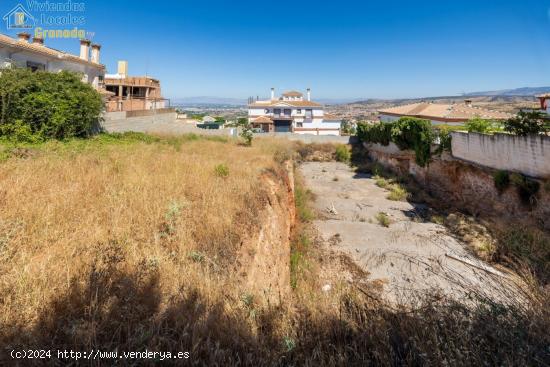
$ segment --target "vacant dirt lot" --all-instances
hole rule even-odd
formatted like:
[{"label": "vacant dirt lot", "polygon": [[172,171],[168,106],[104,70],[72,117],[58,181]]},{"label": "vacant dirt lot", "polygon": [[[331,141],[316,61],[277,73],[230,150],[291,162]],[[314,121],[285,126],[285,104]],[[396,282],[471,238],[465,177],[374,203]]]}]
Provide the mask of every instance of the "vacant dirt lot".
[{"label": "vacant dirt lot", "polygon": [[474,295],[487,296],[494,299],[507,300],[512,294],[512,275],[506,274],[484,263],[469,253],[466,246],[453,237],[444,226],[423,220],[423,214],[428,208],[403,201],[392,201],[387,199],[388,191],[377,186],[370,175],[356,174],[347,164],[331,162],[325,163],[311,162],[302,165],[301,170],[307,185],[317,197],[315,203],[320,216],[314,223],[324,241],[335,251],[341,251],[349,255],[369,274],[368,281],[376,280],[384,285],[384,297],[393,302],[410,302],[426,291],[436,289],[445,294],[461,298]]}]

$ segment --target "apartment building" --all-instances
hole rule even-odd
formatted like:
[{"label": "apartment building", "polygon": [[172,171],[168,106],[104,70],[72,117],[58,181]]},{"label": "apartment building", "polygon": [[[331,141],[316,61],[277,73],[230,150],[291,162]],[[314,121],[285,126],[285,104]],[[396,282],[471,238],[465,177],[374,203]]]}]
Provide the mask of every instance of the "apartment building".
[{"label": "apartment building", "polygon": [[128,65],[127,61],[118,61],[118,74],[107,74],[105,77],[105,88],[111,95],[107,102],[107,112],[151,110],[164,109],[169,101],[162,97],[160,80],[147,76],[128,76]]}]

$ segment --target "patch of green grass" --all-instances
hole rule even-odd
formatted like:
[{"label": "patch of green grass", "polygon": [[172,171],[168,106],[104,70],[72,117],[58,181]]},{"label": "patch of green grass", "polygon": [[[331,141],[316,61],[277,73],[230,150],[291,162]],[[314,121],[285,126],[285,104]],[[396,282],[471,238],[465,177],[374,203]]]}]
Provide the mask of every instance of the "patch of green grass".
[{"label": "patch of green grass", "polygon": [[380,176],[376,175],[377,176],[374,176],[376,186],[383,188],[387,188],[390,184],[390,182],[386,179]]},{"label": "patch of green grass", "polygon": [[389,217],[386,213],[380,212],[375,217],[379,224],[387,228],[390,226],[391,222],[390,218]]},{"label": "patch of green grass", "polygon": [[229,176],[229,169],[227,165],[225,164],[219,164],[215,166],[214,171],[217,177],[225,178]]},{"label": "patch of green grass", "polygon": [[306,255],[311,245],[311,241],[305,233],[301,233],[291,244],[290,268],[291,282],[291,286],[293,290],[297,288],[300,277],[307,268],[308,264],[306,259]]},{"label": "patch of green grass", "polygon": [[315,217],[313,210],[310,207],[309,203],[312,199],[312,195],[311,191],[298,184],[295,187],[295,204],[297,212],[299,219],[303,222],[308,222],[314,219]]},{"label": "patch of green grass", "polygon": [[19,153],[25,150],[39,152],[53,152],[59,154],[75,154],[89,151],[102,152],[113,146],[130,146],[138,144],[160,144],[173,147],[178,152],[181,148],[182,144],[203,140],[225,143],[229,142],[228,137],[218,136],[202,136],[195,134],[188,134],[177,136],[160,136],[137,132],[125,132],[123,133],[102,133],[86,138],[73,138],[61,140],[54,140],[54,139],[38,142],[18,142],[4,138],[0,138],[0,162],[15,157],[19,157]]},{"label": "patch of green grass", "polygon": [[390,189],[390,193],[387,197],[387,199],[394,201],[406,201],[409,195],[409,194],[405,188],[398,184],[392,184],[389,189]]},{"label": "patch of green grass", "polygon": [[351,159],[351,154],[350,150],[347,146],[343,145],[339,145],[336,147],[335,156],[337,161],[340,162],[349,163]]}]

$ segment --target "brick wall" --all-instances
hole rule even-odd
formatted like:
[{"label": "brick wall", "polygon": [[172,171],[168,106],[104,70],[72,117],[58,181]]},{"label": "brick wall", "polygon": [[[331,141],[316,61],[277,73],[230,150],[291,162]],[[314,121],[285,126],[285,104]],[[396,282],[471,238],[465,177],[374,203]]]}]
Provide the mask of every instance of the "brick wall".
[{"label": "brick wall", "polygon": [[489,135],[476,133],[452,132],[452,153],[453,157],[494,169],[513,171],[522,173],[529,176],[539,178],[550,177],[550,137],[546,136],[532,136],[522,137],[506,134],[501,134]]}]

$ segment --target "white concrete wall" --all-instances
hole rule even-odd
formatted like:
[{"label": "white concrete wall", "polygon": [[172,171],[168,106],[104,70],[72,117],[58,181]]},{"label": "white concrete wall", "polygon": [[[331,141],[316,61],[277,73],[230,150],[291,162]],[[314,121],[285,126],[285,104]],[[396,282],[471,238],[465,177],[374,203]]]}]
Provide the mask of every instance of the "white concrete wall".
[{"label": "white concrete wall", "polygon": [[452,153],[453,157],[461,159],[484,166],[496,169],[519,172],[532,177],[542,178],[550,177],[550,137],[546,136],[532,136],[522,137],[506,134],[501,134],[489,135],[476,133],[452,132]]},{"label": "white concrete wall", "polygon": [[399,118],[400,117],[390,115],[380,114],[379,117],[381,122],[386,123],[397,121]]}]

